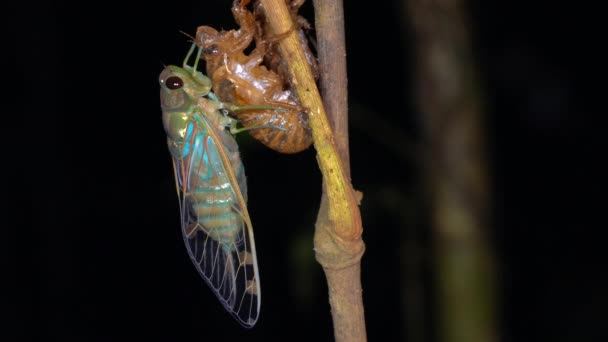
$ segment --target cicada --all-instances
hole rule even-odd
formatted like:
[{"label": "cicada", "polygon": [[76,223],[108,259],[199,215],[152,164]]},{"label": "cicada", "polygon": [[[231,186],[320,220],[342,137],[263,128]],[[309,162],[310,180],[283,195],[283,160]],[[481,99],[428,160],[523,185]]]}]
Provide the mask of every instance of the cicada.
[{"label": "cicada", "polygon": [[252,327],[258,319],[261,302],[260,283],[252,225],[247,208],[247,190],[244,168],[239,155],[237,143],[231,133],[236,127],[235,120],[227,115],[227,104],[219,101],[211,91],[212,81],[196,68],[203,48],[198,48],[194,66],[186,65],[197,45],[193,44],[181,67],[170,65],[163,70],[159,78],[163,126],[168,137],[168,147],[172,157],[181,216],[181,228],[188,253],[197,270],[228,311],[245,327]]}]

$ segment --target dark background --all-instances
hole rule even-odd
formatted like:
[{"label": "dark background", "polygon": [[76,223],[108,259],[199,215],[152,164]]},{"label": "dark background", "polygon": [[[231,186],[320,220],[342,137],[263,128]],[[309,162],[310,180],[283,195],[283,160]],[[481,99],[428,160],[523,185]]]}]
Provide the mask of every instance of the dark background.
[{"label": "dark background", "polygon": [[[312,149],[299,155],[281,155],[266,149],[243,133],[238,137],[248,177],[250,212],[254,225],[264,297],[260,321],[252,331],[241,328],[223,309],[190,264],[179,232],[179,217],[171,164],[160,119],[157,77],[164,64],[181,63],[189,44],[179,30],[192,34],[199,25],[234,29],[228,1],[118,2],[53,2],[13,2],[4,6],[4,86],[9,88],[4,125],[6,182],[13,191],[8,198],[10,219],[3,220],[2,239],[11,248],[6,258],[14,267],[3,276],[18,290],[5,292],[5,299],[18,303],[7,310],[13,319],[2,323],[5,340],[54,339],[85,341],[146,340],[184,341],[285,340],[332,341],[333,335],[324,277],[313,256],[312,237],[320,195],[320,175]],[[605,62],[596,52],[603,41],[593,9],[575,3],[485,2],[472,2],[470,25],[486,101],[494,215],[492,226],[499,263],[500,325],[502,341],[607,341],[608,280],[603,257],[605,247],[599,233],[606,228],[602,215],[600,178],[605,174],[595,165],[606,155],[598,151],[600,129],[594,119],[603,114],[604,87],[598,72]],[[363,283],[369,341],[404,340],[414,328],[432,340],[435,336],[428,216],[415,160],[420,121],[412,96],[413,47],[405,7],[398,1],[345,2],[351,119],[351,157],[353,185],[366,195],[361,206],[367,250],[363,260]],[[405,301],[409,282],[422,285],[418,304]]]}]

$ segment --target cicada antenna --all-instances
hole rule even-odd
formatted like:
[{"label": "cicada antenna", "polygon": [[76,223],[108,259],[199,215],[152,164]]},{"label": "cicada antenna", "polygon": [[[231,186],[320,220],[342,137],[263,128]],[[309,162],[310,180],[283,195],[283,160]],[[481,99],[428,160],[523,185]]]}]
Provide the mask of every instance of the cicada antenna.
[{"label": "cicada antenna", "polygon": [[190,41],[195,42],[195,37],[194,37],[189,34],[185,32],[180,30],[179,32],[184,35],[188,37],[189,39],[190,37]]}]

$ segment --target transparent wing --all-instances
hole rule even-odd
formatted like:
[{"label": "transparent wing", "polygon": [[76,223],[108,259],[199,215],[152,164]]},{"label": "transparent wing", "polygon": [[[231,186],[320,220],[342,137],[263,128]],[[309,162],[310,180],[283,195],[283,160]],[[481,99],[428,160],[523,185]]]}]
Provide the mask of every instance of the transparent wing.
[{"label": "transparent wing", "polygon": [[197,119],[187,126],[186,138],[182,148],[181,158],[174,158],[174,165],[181,211],[181,223],[184,240],[190,256],[196,268],[226,308],[244,327],[252,327],[256,322],[260,312],[261,296],[253,233],[246,206],[244,194],[240,193],[239,183],[245,178],[240,160],[236,151],[228,151],[217,138],[217,134],[206,122],[202,116],[198,115]]}]

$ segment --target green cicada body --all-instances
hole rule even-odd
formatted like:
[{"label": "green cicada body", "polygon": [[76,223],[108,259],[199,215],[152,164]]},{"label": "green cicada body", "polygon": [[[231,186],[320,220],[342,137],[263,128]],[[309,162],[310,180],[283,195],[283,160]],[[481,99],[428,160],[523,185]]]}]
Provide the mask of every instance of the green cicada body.
[{"label": "green cicada body", "polygon": [[161,106],[163,113],[163,124],[168,137],[168,143],[173,162],[180,207],[182,232],[189,255],[198,271],[225,307],[243,326],[250,327],[256,323],[261,306],[261,294],[252,226],[246,205],[247,193],[244,169],[240,158],[236,141],[228,130],[234,124],[234,120],[227,116],[222,102],[218,101],[212,92],[209,78],[196,70],[196,64],[192,67],[185,64],[196,47],[193,45],[182,67],[172,65],[165,68],[159,76],[161,91]]}]

